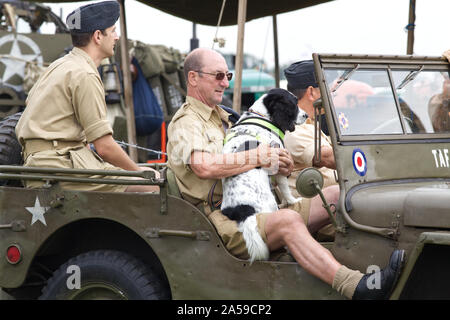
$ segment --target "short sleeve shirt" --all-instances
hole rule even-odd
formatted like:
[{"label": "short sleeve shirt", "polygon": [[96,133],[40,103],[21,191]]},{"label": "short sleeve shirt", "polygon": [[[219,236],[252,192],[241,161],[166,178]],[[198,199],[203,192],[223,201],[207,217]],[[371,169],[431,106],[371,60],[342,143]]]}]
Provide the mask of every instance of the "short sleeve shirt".
[{"label": "short sleeve shirt", "polygon": [[[295,180],[300,170],[309,167],[313,167],[314,147],[314,123],[309,117],[302,125],[296,125],[294,132],[286,132],[284,142],[286,149],[288,149],[292,156],[294,161],[294,167],[295,173],[293,173],[289,179],[289,184],[291,189],[295,189]],[[322,174],[324,178],[324,187],[331,185],[336,184],[336,180],[334,174],[334,170],[324,167],[318,169]],[[321,135],[321,145],[331,147],[331,142],[329,137],[322,132]]]},{"label": "short sleeve shirt", "polygon": [[173,117],[168,127],[168,143],[167,147],[168,157],[168,165],[174,172],[179,189],[183,196],[195,204],[208,200],[208,195],[213,185],[215,184],[213,201],[218,200],[222,194],[222,186],[220,180],[212,179],[201,179],[190,169],[191,157],[192,152],[196,151],[212,153],[221,153],[225,136],[225,128],[232,126],[228,119],[229,114],[216,105],[213,109],[194,98],[187,96],[186,101]]},{"label": "short sleeve shirt", "polygon": [[58,140],[80,142],[84,141],[91,142],[107,134],[112,134],[112,129],[107,119],[104,87],[94,62],[87,53],[80,49],[75,47],[70,53],[52,63],[31,90],[26,102],[26,107],[16,127],[16,133],[20,143],[24,146],[24,141],[30,139]]}]

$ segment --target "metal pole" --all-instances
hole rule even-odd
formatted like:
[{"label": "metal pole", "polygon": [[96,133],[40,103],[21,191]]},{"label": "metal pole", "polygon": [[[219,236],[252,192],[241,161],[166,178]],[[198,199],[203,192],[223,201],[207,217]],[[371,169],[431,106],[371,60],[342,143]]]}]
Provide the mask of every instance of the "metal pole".
[{"label": "metal pole", "polygon": [[414,50],[414,36],[415,22],[415,18],[416,0],[410,0],[409,15],[409,21],[407,27],[408,32],[407,45],[407,54],[409,55],[413,54]]},{"label": "metal pole", "polygon": [[244,30],[246,18],[247,0],[239,0],[238,11],[238,32],[237,47],[235,67],[235,73],[236,75],[234,83],[233,100],[233,109],[240,114],[241,106],[242,80],[243,57],[244,37]]},{"label": "metal pole", "polygon": [[277,19],[276,15],[273,15],[273,27],[274,47],[274,61],[275,65],[274,70],[275,74],[276,88],[280,88],[280,74],[279,65],[278,46],[277,26]]},{"label": "metal pole", "polygon": [[[125,9],[124,0],[120,0],[120,28],[122,34],[120,38],[121,62],[123,72],[124,90],[124,97],[126,109],[127,127],[128,143],[132,144],[136,144],[136,133],[134,112],[132,84],[130,68],[130,60],[128,48],[128,41],[126,28]],[[137,150],[134,148],[129,148],[129,156],[133,161],[137,162],[138,158]]]},{"label": "metal pole", "polygon": [[190,51],[192,51],[197,48],[199,47],[199,40],[196,35],[196,23],[193,23],[193,35],[190,41]]}]

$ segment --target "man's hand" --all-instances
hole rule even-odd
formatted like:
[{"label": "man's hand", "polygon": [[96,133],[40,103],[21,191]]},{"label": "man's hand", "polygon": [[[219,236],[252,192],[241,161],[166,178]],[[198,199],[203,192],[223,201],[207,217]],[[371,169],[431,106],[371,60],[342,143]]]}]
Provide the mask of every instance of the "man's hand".
[{"label": "man's hand", "polygon": [[272,173],[278,173],[282,175],[287,176],[291,173],[294,167],[293,159],[290,153],[286,149],[276,148],[272,148],[266,144],[260,144],[256,150],[257,156],[257,163],[259,163],[261,167],[267,168]]},{"label": "man's hand", "polygon": [[446,51],[443,53],[443,55],[450,63],[450,49]]},{"label": "man's hand", "polygon": [[294,168],[294,162],[292,156],[288,150],[286,149],[279,149],[280,151],[280,164],[278,173],[284,176],[289,176],[293,170]]},{"label": "man's hand", "polygon": [[333,149],[330,146],[324,145],[321,148],[321,157],[320,161],[317,161],[316,157],[314,155],[312,163],[314,167],[320,168],[322,167],[326,167],[330,169],[336,169],[336,166]]},{"label": "man's hand", "polygon": [[155,178],[158,179],[160,178],[160,172],[152,168],[148,167],[138,167],[139,171],[153,171],[155,175]]}]

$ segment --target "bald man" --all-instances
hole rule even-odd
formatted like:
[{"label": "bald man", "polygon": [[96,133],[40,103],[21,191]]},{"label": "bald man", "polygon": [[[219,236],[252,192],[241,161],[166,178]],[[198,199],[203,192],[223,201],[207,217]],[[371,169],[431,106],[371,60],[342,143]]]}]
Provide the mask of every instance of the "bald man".
[{"label": "bald man", "polygon": [[[187,94],[186,101],[174,116],[168,128],[168,166],[174,173],[183,198],[195,205],[205,213],[216,228],[229,252],[242,259],[248,259],[249,256],[242,233],[238,230],[237,223],[223,215],[216,205],[222,194],[221,179],[242,173],[257,167],[279,167],[279,173],[288,176],[293,169],[293,161],[289,153],[283,149],[273,148],[261,143],[258,148],[232,154],[222,154],[222,147],[226,129],[230,127],[229,115],[218,106],[232,77],[225,60],[218,52],[208,49],[199,48],[191,52],[186,58],[184,67],[187,83]],[[322,206],[320,198],[312,198],[310,210],[310,225],[306,226],[300,214],[290,209],[283,209],[270,213],[256,213],[257,230],[271,251],[287,246],[297,262],[307,271],[330,285],[349,299],[385,299],[389,297],[401,268],[404,254],[403,250],[395,250],[388,267],[380,272],[381,288],[368,289],[367,280],[370,275],[365,275],[358,271],[348,269],[335,260],[331,253],[312,238],[308,228],[313,231],[328,222],[328,215]],[[337,203],[339,194],[337,188],[332,187],[322,190],[329,203]]]}]

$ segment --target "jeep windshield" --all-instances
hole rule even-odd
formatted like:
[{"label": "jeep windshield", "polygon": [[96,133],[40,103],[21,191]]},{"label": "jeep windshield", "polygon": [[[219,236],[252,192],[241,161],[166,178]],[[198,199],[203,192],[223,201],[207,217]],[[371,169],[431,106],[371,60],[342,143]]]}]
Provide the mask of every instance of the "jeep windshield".
[{"label": "jeep windshield", "polygon": [[356,59],[354,64],[349,64],[347,59],[343,64],[333,63],[324,63],[322,70],[329,94],[329,102],[339,134],[342,138],[363,135],[374,135],[375,139],[382,139],[389,135],[394,135],[401,139],[408,138],[417,138],[421,135],[426,135],[429,139],[431,134],[436,137],[450,132],[450,119],[449,112],[450,86],[448,64],[438,63],[434,57],[433,63],[424,59],[420,61],[403,61],[396,65],[391,59],[390,63],[374,59],[365,61]]}]

